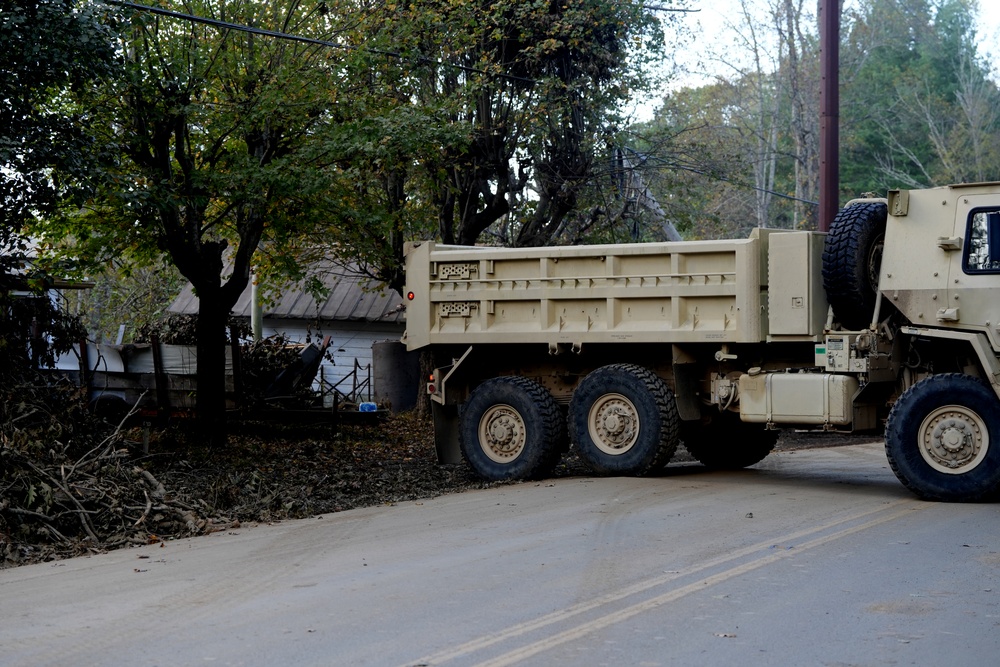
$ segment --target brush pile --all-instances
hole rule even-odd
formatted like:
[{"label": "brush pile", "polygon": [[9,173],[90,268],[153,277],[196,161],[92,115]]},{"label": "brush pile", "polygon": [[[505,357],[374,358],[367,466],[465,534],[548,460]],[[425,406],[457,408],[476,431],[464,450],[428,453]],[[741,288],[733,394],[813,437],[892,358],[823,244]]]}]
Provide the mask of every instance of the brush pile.
[{"label": "brush pile", "polygon": [[[8,299],[0,292],[3,336],[0,340],[0,470],[0,568],[213,532],[248,522],[269,522],[435,495],[480,485],[463,466],[437,466],[430,425],[412,416],[397,417],[386,423],[367,427],[287,426],[237,421],[231,424],[225,445],[211,448],[192,425],[179,422],[162,431],[105,422],[87,411],[84,391],[36,368],[45,365],[45,355],[79,341],[85,333],[76,324],[50,311],[48,299]],[[256,389],[296,355],[283,341],[267,341],[248,351],[250,387]],[[161,340],[188,341],[191,334],[189,325],[179,321],[175,331],[160,330]],[[27,336],[34,322],[48,323]]]},{"label": "brush pile", "polygon": [[[72,420],[39,411],[39,404],[24,403],[25,415],[34,410],[34,417],[4,427],[0,447],[0,568],[225,530],[247,522],[270,522],[422,498],[483,486],[464,466],[438,466],[428,423],[403,414],[376,426],[341,427],[335,434],[326,427],[291,427],[249,422],[233,424],[226,447],[210,448],[200,442],[197,433],[176,427],[150,434],[139,428],[124,430],[106,425],[103,432],[93,425],[66,427]],[[86,425],[94,419],[83,412],[75,415]]]}]

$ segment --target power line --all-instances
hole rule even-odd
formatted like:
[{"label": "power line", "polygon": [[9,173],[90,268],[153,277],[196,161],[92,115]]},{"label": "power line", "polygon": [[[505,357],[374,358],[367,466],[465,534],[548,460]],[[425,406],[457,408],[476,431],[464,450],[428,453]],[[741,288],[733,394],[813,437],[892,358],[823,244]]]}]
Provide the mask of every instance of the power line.
[{"label": "power line", "polygon": [[698,13],[702,10],[698,9],[673,8],[660,5],[646,4],[642,4],[641,7],[653,11],[675,12],[682,13]]},{"label": "power line", "polygon": [[[105,0],[107,4],[136,10],[220,28],[303,43],[313,44],[348,51],[358,51],[405,60],[412,58],[398,52],[346,45],[335,42],[254,27],[145,5],[138,4],[122,0]],[[469,73],[482,75],[530,84],[540,83],[535,79],[500,73],[492,73],[482,69],[439,61],[425,57],[415,59],[420,64],[427,64],[456,69]]]},{"label": "power line", "polygon": [[686,171],[704,176],[710,179],[728,183],[738,187],[763,192],[784,199],[795,201],[814,206],[819,206],[819,202],[800,198],[778,192],[765,188],[753,185],[739,180],[728,178],[703,170],[669,161],[659,157],[646,154],[642,154],[635,150],[625,148],[630,152],[641,157],[640,165],[652,161],[656,163],[651,167],[661,169],[673,169]]}]

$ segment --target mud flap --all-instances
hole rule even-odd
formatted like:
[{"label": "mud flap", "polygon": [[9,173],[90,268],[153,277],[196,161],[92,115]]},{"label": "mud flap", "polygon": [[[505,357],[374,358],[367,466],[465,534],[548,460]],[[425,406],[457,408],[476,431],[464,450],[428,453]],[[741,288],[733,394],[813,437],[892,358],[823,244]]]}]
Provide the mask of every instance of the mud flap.
[{"label": "mud flap", "polygon": [[442,405],[431,401],[431,406],[434,430],[436,451],[439,464],[455,464],[463,462],[459,442],[459,426],[458,405]]}]

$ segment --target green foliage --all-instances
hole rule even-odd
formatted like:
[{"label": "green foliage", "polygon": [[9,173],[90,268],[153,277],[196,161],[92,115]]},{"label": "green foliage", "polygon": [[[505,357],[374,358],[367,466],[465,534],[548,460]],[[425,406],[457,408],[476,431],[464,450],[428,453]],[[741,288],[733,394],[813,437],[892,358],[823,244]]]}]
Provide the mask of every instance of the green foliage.
[{"label": "green foliage", "polygon": [[975,4],[966,0],[871,0],[849,17],[849,30],[842,57],[847,64],[846,91],[843,107],[844,156],[842,160],[844,192],[876,191],[894,187],[915,187],[997,178],[1000,173],[1000,153],[995,149],[1000,117],[996,111],[1000,96],[986,64],[977,51],[973,17]]},{"label": "green foliage", "polygon": [[40,215],[51,213],[61,201],[80,196],[93,162],[90,114],[85,110],[68,105],[64,92],[81,89],[96,78],[110,75],[113,69],[113,26],[102,21],[100,6],[75,0],[12,0],[5,3],[0,14],[0,146],[0,248],[11,244],[25,223]]},{"label": "green foliage", "polygon": [[[20,271],[0,273],[0,385],[10,387],[22,382],[40,367],[51,367],[57,354],[66,352],[84,338],[85,331],[77,318],[56,307],[48,291],[52,283],[48,276],[29,272]],[[0,422],[4,418],[3,408],[5,404],[0,407]]]},{"label": "green foliage", "polygon": [[[841,179],[840,200],[899,187],[920,187],[1000,178],[1000,92],[976,46],[974,3],[967,0],[864,0],[844,14],[841,53]],[[647,176],[661,205],[684,232],[694,238],[744,235],[753,226],[810,228],[816,224],[815,209],[806,202],[818,200],[818,108],[812,106],[819,97],[818,44],[799,3],[772,3],[775,41],[770,52],[758,42],[757,58],[774,57],[773,68],[750,69],[704,86],[671,92],[653,122],[633,129],[639,134],[634,144],[646,157],[645,164],[656,168]],[[788,25],[803,27],[801,35]]]},{"label": "green foliage", "polygon": [[[386,245],[374,254],[399,257],[400,237],[434,226],[444,242],[475,243],[485,234],[488,241],[517,245],[534,245],[576,238],[567,229],[572,214],[589,215],[594,202],[580,196],[603,176],[599,157],[605,149],[609,126],[619,125],[618,108],[632,91],[648,84],[646,64],[661,57],[659,23],[640,3],[585,0],[558,3],[505,1],[475,3],[429,0],[406,5],[386,4],[386,15],[375,14],[366,33],[378,46],[403,52],[403,66],[373,64],[380,82],[386,82],[366,109],[378,110],[360,122],[363,127],[375,127],[395,154],[388,160],[377,159],[366,131],[344,133],[349,149],[346,156],[360,173],[374,179],[370,190],[381,194]],[[404,224],[395,214],[406,209]]]}]

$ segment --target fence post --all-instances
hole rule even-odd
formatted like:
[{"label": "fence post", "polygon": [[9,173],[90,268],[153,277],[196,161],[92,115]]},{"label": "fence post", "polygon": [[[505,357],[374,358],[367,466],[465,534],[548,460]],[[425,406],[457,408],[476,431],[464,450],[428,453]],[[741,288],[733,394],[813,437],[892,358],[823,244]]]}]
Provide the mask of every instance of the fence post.
[{"label": "fence post", "polygon": [[153,356],[154,368],[154,380],[156,392],[156,402],[158,413],[158,419],[161,425],[166,423],[170,413],[170,403],[168,393],[168,381],[163,368],[162,352],[158,335],[151,335],[151,347]]}]

